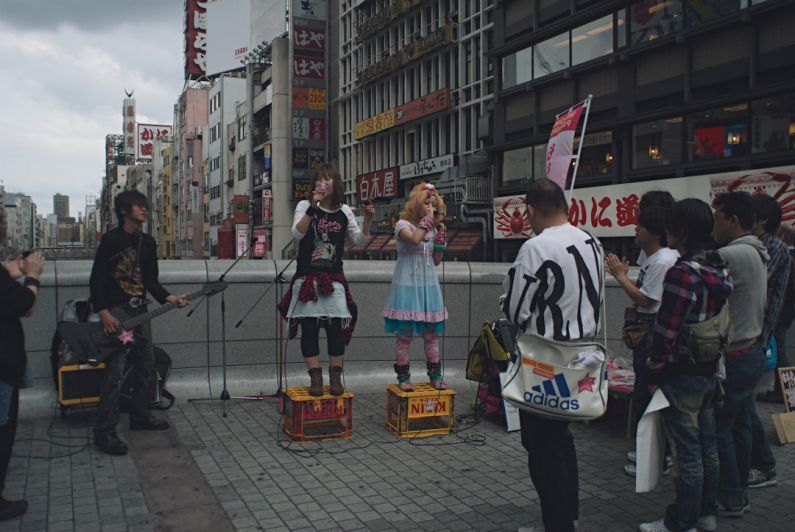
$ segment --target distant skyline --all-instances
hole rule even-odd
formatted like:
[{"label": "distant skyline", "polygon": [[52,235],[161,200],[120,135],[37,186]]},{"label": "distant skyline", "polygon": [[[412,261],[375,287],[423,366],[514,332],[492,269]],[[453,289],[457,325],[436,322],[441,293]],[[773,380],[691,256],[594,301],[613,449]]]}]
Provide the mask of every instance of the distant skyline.
[{"label": "distant skyline", "polygon": [[89,195],[100,196],[105,167],[104,150],[105,134],[122,133],[122,104],[126,90],[134,90],[139,123],[172,124],[174,105],[183,87],[183,1],[166,0],[72,0],[66,1],[36,0],[3,0],[0,12],[0,62],[4,70],[0,80],[0,100],[4,103],[0,117],[0,178],[6,191],[30,195],[40,214],[53,213],[53,194],[60,193],[70,197],[70,217],[85,211],[85,198]]}]

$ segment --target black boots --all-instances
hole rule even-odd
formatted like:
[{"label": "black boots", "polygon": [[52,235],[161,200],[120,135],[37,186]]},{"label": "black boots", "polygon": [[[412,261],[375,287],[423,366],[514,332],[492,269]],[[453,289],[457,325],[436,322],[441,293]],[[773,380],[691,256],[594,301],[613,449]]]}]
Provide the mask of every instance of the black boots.
[{"label": "black boots", "polygon": [[157,418],[153,416],[149,416],[148,418],[134,419],[130,417],[129,429],[133,431],[140,430],[166,430],[170,427],[168,421]]},{"label": "black boots", "polygon": [[101,451],[107,454],[114,455],[124,455],[127,453],[128,449],[127,445],[121,440],[118,437],[115,433],[105,432],[94,432],[94,445]]},{"label": "black boots", "polygon": [[0,497],[0,521],[4,521],[13,519],[22,515],[27,512],[28,505],[27,501],[23,500],[10,501]]}]

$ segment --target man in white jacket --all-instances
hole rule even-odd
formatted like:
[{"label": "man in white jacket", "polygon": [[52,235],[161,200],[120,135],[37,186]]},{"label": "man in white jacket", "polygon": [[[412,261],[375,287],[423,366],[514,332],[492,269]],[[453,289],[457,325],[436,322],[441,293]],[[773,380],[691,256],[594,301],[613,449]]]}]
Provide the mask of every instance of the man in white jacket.
[{"label": "man in white jacket", "polygon": [[[572,341],[595,337],[600,330],[603,289],[603,271],[604,259],[601,246],[595,237],[569,224],[567,218],[568,208],[563,192],[554,182],[544,179],[530,183],[526,195],[527,213],[535,236],[523,244],[503,284],[506,293],[501,298],[503,314],[522,332],[533,333],[559,341]],[[547,419],[520,410],[522,443],[528,453],[529,471],[540,500],[544,527],[548,532],[574,531],[574,523],[578,518],[578,472],[574,440],[566,421]]]}]

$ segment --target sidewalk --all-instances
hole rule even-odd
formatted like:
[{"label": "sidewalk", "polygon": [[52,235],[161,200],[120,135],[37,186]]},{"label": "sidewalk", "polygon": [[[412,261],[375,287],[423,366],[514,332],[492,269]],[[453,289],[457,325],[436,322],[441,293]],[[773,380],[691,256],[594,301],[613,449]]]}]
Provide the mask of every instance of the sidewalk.
[{"label": "sidewalk", "polygon": [[[93,411],[72,411],[65,421],[57,416],[21,420],[5,493],[6,498],[26,497],[31,507],[22,519],[0,523],[0,530],[92,531],[151,530],[514,530],[519,526],[541,526],[540,514],[518,433],[507,433],[491,421],[466,418],[455,435],[409,440],[395,438],[384,426],[385,393],[357,393],[355,389],[353,435],[351,440],[301,444],[288,442],[280,431],[276,400],[229,402],[228,417],[223,418],[221,402],[189,403],[181,399],[167,414],[174,429],[161,433],[130,433],[120,426],[122,438],[130,443],[130,455],[110,458],[87,445]],[[625,425],[618,408],[613,408],[607,419],[588,425],[574,424],[580,475],[580,531],[631,531],[642,521],[658,519],[673,499],[672,483],[667,476],[653,494],[635,495],[633,479],[623,474],[624,456],[633,443],[624,436]],[[778,464],[778,487],[751,490],[752,511],[742,519],[719,519],[719,530],[793,531],[792,512],[795,502],[795,445],[773,448]],[[466,414],[475,389],[465,385],[457,387],[456,413]],[[758,403],[760,415],[771,432],[771,406]]]}]

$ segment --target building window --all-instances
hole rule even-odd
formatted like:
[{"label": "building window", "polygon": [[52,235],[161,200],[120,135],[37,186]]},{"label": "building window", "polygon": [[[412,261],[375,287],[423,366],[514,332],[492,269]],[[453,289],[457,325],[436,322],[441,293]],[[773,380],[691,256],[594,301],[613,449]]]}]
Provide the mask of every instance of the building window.
[{"label": "building window", "polygon": [[503,58],[502,67],[502,88],[506,89],[532,80],[532,48],[529,47]]},{"label": "building window", "polygon": [[246,160],[245,155],[238,158],[238,181],[241,181],[247,178],[246,171]]},{"label": "building window", "polygon": [[577,177],[590,177],[595,176],[608,175],[612,173],[614,159],[613,138],[611,130],[603,132],[591,133],[585,135],[578,168]]},{"label": "building window", "polygon": [[533,47],[533,63],[534,69],[533,74],[534,80],[569,67],[569,47],[570,41],[568,31],[566,33],[556,36],[539,43]]},{"label": "building window", "polygon": [[630,20],[631,42],[633,46],[648,42],[681,30],[683,17],[681,2],[677,0],[646,0],[635,4],[630,7]]},{"label": "building window", "polygon": [[572,30],[572,64],[575,65],[609,54],[613,52],[613,16],[612,14],[593,21],[589,23]]},{"label": "building window", "polygon": [[781,96],[753,101],[751,105],[752,115],[752,153],[763,153],[795,149],[795,94]]},{"label": "building window", "polygon": [[683,3],[685,7],[685,23],[688,28],[713,20],[740,10],[743,7],[740,0],[685,0]]},{"label": "building window", "polygon": [[636,125],[632,127],[633,145],[633,154],[632,165],[633,169],[638,169],[677,164],[682,161],[682,117],[672,117],[670,118]]},{"label": "building window", "polygon": [[688,160],[695,161],[728,158],[750,154],[750,143],[748,121],[748,104],[742,103],[736,105],[694,113],[687,116],[688,136]]},{"label": "building window", "polygon": [[532,180],[533,164],[532,166],[533,151],[533,147],[524,147],[503,152],[502,173],[502,183],[505,184],[528,180]]}]

